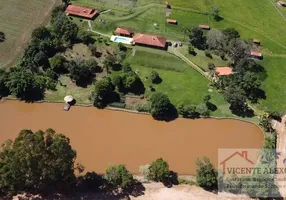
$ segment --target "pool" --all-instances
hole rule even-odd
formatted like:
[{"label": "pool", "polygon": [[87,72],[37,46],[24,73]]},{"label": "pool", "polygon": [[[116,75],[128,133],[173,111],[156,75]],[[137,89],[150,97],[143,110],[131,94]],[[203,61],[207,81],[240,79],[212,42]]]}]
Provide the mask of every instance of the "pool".
[{"label": "pool", "polygon": [[132,38],[119,36],[112,35],[110,39],[112,41],[118,43],[122,43],[130,45],[132,44],[132,40],[134,40]]}]

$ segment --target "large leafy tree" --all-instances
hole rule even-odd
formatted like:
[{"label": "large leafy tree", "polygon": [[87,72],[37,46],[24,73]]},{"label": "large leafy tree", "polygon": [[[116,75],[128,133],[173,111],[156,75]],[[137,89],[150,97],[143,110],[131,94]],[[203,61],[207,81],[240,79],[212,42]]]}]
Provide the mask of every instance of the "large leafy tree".
[{"label": "large leafy tree", "polygon": [[0,98],[4,96],[8,95],[9,91],[9,90],[5,84],[8,79],[9,74],[8,73],[7,71],[1,68],[0,69]]},{"label": "large leafy tree", "polygon": [[203,32],[200,28],[196,27],[193,27],[191,31],[189,37],[190,43],[197,48],[200,49],[204,48],[205,44],[205,38]]},{"label": "large leafy tree", "polygon": [[122,81],[125,91],[126,92],[130,92],[136,94],[143,94],[145,91],[144,85],[138,75],[132,71],[130,72],[124,73],[122,76]]},{"label": "large leafy tree", "polygon": [[207,34],[206,39],[207,37],[206,44],[207,44],[209,49],[218,50],[223,51],[225,49],[226,43],[226,38],[224,34],[219,30],[215,29],[211,29]]},{"label": "large leafy tree", "polygon": [[132,174],[126,169],[125,165],[111,165],[107,168],[106,172],[105,177],[109,184],[110,184],[115,187],[122,188],[127,188],[131,186],[132,186],[133,180],[134,182]]},{"label": "large leafy tree", "polygon": [[82,86],[84,87],[89,84],[94,77],[95,75],[93,66],[89,65],[89,62],[87,65],[87,62],[83,60],[73,60],[69,62],[69,70],[71,79],[73,79],[78,86]]},{"label": "large leafy tree", "polygon": [[151,113],[153,117],[154,118],[160,120],[166,120],[171,119],[177,117],[177,111],[171,103],[169,99],[165,94],[161,93],[158,92],[153,94],[150,99],[151,105]]},{"label": "large leafy tree", "polygon": [[6,193],[8,192],[15,193],[24,191],[31,192],[44,192],[56,190],[65,190],[70,188],[75,181],[74,168],[74,162],[76,157],[76,153],[72,148],[70,144],[69,138],[65,137],[64,135],[55,133],[51,128],[45,131],[38,131],[34,133],[29,130],[22,130],[14,141],[10,140],[3,144],[0,154],[0,187],[2,191]]},{"label": "large leafy tree", "polygon": [[50,60],[50,64],[51,68],[55,73],[59,74],[63,74],[68,73],[68,63],[67,59],[63,56],[59,54],[56,55],[52,58]]},{"label": "large leafy tree", "polygon": [[114,87],[110,79],[111,78],[105,78],[95,83],[95,88],[92,95],[94,101],[93,103],[95,107],[101,108],[105,107],[107,104],[113,102],[114,100],[115,102]]},{"label": "large leafy tree", "polygon": [[217,183],[218,185],[217,178],[218,174],[212,163],[210,162],[209,158],[205,157],[204,157],[200,160],[199,158],[196,163],[197,167],[196,174],[196,180],[199,185],[205,189],[210,190],[216,190],[217,188]]},{"label": "large leafy tree", "polygon": [[43,26],[41,26],[37,28],[32,32],[32,38],[35,39],[39,39],[43,40],[46,39],[51,38],[51,34],[49,29]]},{"label": "large leafy tree", "polygon": [[149,172],[147,176],[148,179],[151,180],[159,182],[164,182],[169,178],[170,170],[169,172],[169,167],[168,163],[161,158],[160,158],[153,162],[152,162],[150,166],[149,167]]},{"label": "large leafy tree", "polygon": [[45,89],[45,80],[41,79],[40,76],[38,76],[25,69],[17,68],[12,68],[6,83],[5,81],[5,86],[9,89],[12,94],[19,98],[26,100],[30,100],[35,98],[42,97],[43,94]]}]

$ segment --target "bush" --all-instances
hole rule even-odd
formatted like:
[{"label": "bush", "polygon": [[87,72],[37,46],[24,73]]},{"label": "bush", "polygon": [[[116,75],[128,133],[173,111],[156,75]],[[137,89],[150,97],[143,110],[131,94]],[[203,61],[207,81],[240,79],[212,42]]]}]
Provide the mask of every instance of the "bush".
[{"label": "bush", "polygon": [[178,178],[178,184],[184,184],[192,186],[198,186],[198,184],[194,181],[181,178]]},{"label": "bush", "polygon": [[105,177],[109,184],[115,187],[120,188],[127,188],[131,186],[132,186],[133,182],[134,182],[132,174],[126,169],[125,165],[112,165],[108,167],[106,171]]},{"label": "bush", "polygon": [[170,173],[169,168],[169,167],[168,163],[161,158],[159,158],[150,165],[149,169],[148,180],[151,180],[159,182],[165,182],[168,178]]},{"label": "bush", "polygon": [[197,106],[197,112],[200,113],[201,116],[204,117],[209,117],[210,116],[210,112],[208,108],[205,104],[199,104],[201,105]]},{"label": "bush", "polygon": [[194,45],[189,44],[188,47],[188,53],[195,56],[196,54],[195,50],[193,46]]},{"label": "bush", "polygon": [[151,82],[155,84],[157,84],[161,82],[162,80],[159,75],[158,72],[157,73],[154,69],[152,72],[151,70],[150,76]]},{"label": "bush", "polygon": [[208,63],[208,68],[210,71],[215,70],[215,64],[211,63]]},{"label": "bush", "polygon": [[196,174],[196,180],[199,186],[205,189],[209,190],[211,189],[216,190],[217,188],[217,176],[218,174],[216,170],[213,165],[207,157],[203,157],[202,160],[198,159],[196,163],[197,167]]},{"label": "bush", "polygon": [[146,164],[148,165],[143,165],[139,167],[139,170],[142,175],[143,175],[146,180],[149,180],[148,176],[149,178],[150,175],[150,164]]},{"label": "bush", "polygon": [[136,109],[137,111],[142,112],[150,112],[150,104],[146,103],[148,104],[137,104]]},{"label": "bush", "polygon": [[197,113],[196,108],[196,106],[191,105],[179,104],[178,107],[178,113],[184,117],[185,118],[194,118],[199,117],[199,113]]},{"label": "bush", "polygon": [[213,58],[211,52],[208,50],[203,51],[205,52],[205,56],[206,56],[212,59]]}]

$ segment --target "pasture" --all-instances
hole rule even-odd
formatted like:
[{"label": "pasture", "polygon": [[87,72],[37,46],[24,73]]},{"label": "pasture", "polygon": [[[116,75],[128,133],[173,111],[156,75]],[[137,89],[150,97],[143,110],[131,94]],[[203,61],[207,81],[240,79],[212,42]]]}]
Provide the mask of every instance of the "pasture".
[{"label": "pasture", "polygon": [[53,7],[61,1],[59,0],[42,0],[38,1],[32,0],[26,0],[22,1],[16,0],[2,0],[0,6],[0,31],[4,32],[6,38],[5,41],[0,43],[0,67],[12,66],[16,63],[24,49],[26,45],[29,41],[32,30],[41,25],[41,24],[46,25],[48,21],[49,15]]}]

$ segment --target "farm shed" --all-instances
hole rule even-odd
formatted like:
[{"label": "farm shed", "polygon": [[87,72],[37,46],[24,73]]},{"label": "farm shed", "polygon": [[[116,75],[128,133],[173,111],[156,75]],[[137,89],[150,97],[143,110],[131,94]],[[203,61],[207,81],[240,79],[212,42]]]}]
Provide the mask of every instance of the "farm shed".
[{"label": "farm shed", "polygon": [[261,52],[252,51],[251,50],[250,55],[257,58],[262,58],[263,56]]},{"label": "farm shed", "polygon": [[177,24],[177,20],[173,19],[166,19],[166,22],[170,24]]},{"label": "farm shed", "polygon": [[98,11],[94,10],[96,9],[85,7],[73,5],[69,5],[66,9],[66,11],[65,11],[67,15],[71,15],[85,18],[89,19],[93,19],[98,13]]},{"label": "farm shed", "polygon": [[210,26],[206,25],[199,25],[199,28],[207,30],[210,30]]}]

